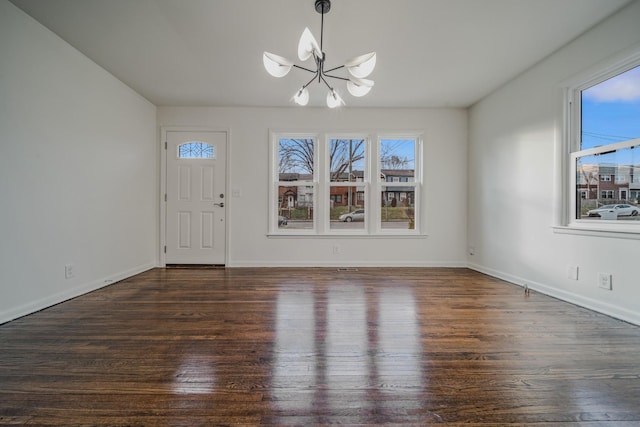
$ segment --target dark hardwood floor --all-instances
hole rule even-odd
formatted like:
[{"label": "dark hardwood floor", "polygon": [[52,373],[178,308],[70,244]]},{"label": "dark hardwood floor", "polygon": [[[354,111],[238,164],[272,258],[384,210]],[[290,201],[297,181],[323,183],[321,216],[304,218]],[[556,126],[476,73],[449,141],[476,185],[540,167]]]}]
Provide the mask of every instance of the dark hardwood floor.
[{"label": "dark hardwood floor", "polygon": [[533,292],[527,297],[521,288],[466,269],[384,268],[342,272],[335,269],[155,269],[103,289],[0,326],[0,424],[121,426],[306,425],[342,424],[359,425],[426,425],[444,423],[451,425],[640,425],[640,328]]}]

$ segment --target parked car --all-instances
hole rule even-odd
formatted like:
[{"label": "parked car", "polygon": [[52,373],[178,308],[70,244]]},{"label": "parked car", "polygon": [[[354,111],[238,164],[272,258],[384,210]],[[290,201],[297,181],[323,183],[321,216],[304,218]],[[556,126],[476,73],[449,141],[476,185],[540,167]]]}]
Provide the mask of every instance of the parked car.
[{"label": "parked car", "polygon": [[278,226],[286,226],[288,223],[287,218],[283,216],[278,216]]},{"label": "parked car", "polygon": [[636,216],[640,214],[640,210],[638,207],[627,204],[611,204],[609,205],[605,205],[601,207],[596,209],[590,210],[587,213],[589,217],[594,217],[609,216],[606,214],[615,214],[615,216]]},{"label": "parked car", "polygon": [[339,219],[339,221],[347,222],[358,221],[364,221],[364,209],[359,209],[354,211],[340,215],[338,219]]}]

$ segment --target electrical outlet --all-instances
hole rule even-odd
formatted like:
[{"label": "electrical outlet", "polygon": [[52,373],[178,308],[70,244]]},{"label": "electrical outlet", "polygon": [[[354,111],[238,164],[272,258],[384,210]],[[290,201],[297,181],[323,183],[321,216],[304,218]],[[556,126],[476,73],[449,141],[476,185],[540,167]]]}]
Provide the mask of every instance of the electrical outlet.
[{"label": "electrical outlet", "polygon": [[340,253],[340,246],[338,245],[333,245],[332,248],[332,253],[335,255],[339,255]]},{"label": "electrical outlet", "polygon": [[471,256],[475,255],[475,246],[471,245],[468,248],[468,254]]},{"label": "electrical outlet", "polygon": [[75,266],[72,264],[68,264],[66,265],[65,266],[65,279],[70,279],[75,277]]},{"label": "electrical outlet", "polygon": [[579,271],[579,267],[574,265],[568,265],[567,268],[567,278],[573,280],[578,280]]},{"label": "electrical outlet", "polygon": [[603,289],[610,290],[612,290],[612,275],[607,273],[598,273],[598,286]]}]

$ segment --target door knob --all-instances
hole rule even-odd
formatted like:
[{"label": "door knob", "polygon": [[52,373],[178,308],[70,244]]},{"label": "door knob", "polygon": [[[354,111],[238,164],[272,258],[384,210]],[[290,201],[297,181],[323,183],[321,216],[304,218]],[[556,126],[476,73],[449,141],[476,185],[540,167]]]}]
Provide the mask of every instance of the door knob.
[{"label": "door knob", "polygon": [[224,202],[220,202],[222,203],[214,203],[214,206],[224,207]]}]

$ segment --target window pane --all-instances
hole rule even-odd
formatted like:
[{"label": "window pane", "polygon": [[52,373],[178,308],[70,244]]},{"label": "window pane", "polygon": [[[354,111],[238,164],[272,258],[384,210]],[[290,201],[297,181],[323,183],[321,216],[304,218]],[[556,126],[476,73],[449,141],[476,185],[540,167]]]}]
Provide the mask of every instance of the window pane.
[{"label": "window pane", "polygon": [[[329,188],[331,193],[330,202],[330,230],[352,230],[365,228],[365,212],[364,208],[366,205],[365,186],[333,186]],[[342,202],[337,202],[339,198]]]},{"label": "window pane", "polygon": [[415,191],[414,187],[385,186],[381,194],[381,199],[382,203],[381,210],[381,229],[415,229]]},{"label": "window pane", "polygon": [[183,159],[210,159],[215,158],[215,151],[214,146],[204,142],[189,142],[178,145],[178,158]]},{"label": "window pane", "polygon": [[[625,220],[640,220],[638,204],[640,193],[640,147],[616,150],[598,155],[584,156],[576,159],[576,218],[598,220],[602,219]],[[625,205],[624,209],[614,205]]]},{"label": "window pane", "polygon": [[381,180],[384,182],[415,182],[415,163],[416,141],[413,139],[382,139],[380,142],[380,156]]},{"label": "window pane", "polygon": [[581,150],[607,145],[632,139],[640,138],[640,66],[632,69],[582,91],[581,96]]},{"label": "window pane", "polygon": [[[418,216],[416,200],[421,184],[421,165],[416,156],[421,150],[420,136],[416,135],[377,139],[379,147],[369,147],[369,138],[348,137],[351,133],[339,137],[305,134],[282,133],[275,134],[270,146],[272,150],[270,198],[272,206],[269,229],[283,235],[292,234],[322,234],[327,235],[343,233],[365,234],[369,231],[374,235],[382,228],[402,230],[399,235],[406,234],[405,230],[418,230],[413,218]],[[382,225],[368,222],[372,217],[379,222],[381,201],[385,211]],[[372,152],[377,153],[373,159],[368,155]],[[386,230],[385,235],[389,235],[394,230]],[[382,201],[377,198],[381,191]],[[372,172],[375,179],[371,180]]]},{"label": "window pane", "polygon": [[313,199],[313,185],[295,185],[294,182],[291,186],[283,185],[278,186],[278,199],[277,203],[278,215],[278,229],[313,229],[313,223],[314,210]]},{"label": "window pane", "polygon": [[314,149],[315,147],[314,140],[309,138],[303,139],[279,139],[278,156],[280,181],[303,180],[312,181],[314,168]]},{"label": "window pane", "polygon": [[362,182],[364,178],[365,152],[365,139],[331,139],[329,144],[330,182]]}]

